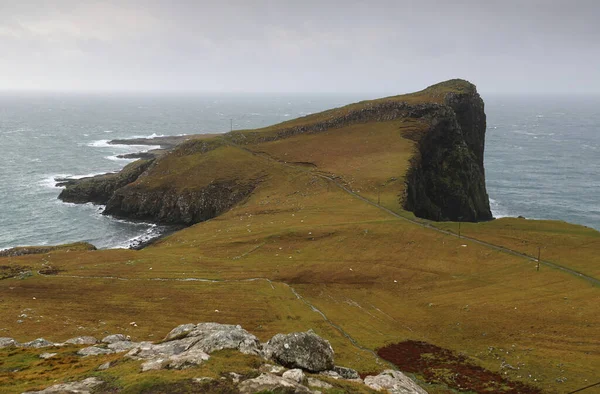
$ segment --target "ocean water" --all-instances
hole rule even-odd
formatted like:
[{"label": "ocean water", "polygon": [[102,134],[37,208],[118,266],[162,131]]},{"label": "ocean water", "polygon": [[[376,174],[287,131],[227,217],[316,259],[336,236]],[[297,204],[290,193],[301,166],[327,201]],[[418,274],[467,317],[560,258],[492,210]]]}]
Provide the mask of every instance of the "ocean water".
[{"label": "ocean water", "polygon": [[484,96],[488,122],[485,158],[486,182],[494,217],[515,216],[521,215],[528,218],[560,220],[580,224],[600,230],[600,96]]},{"label": "ocean water", "polygon": [[50,245],[78,241],[88,241],[100,248],[125,247],[159,233],[161,228],[151,224],[118,220],[101,215],[102,206],[67,204],[57,199],[61,189],[54,186],[56,177],[79,177],[117,171],[132,160],[117,159],[118,154],[147,150],[152,147],[142,146],[108,145],[109,139],[221,132],[229,131],[232,123],[235,129],[257,128],[360,100],[365,97],[327,95],[318,97],[257,95],[168,96],[41,94],[14,94],[2,93],[0,100],[0,249],[25,245]]},{"label": "ocean water", "polygon": [[[232,119],[234,129],[256,128],[368,98],[360,95],[327,95],[323,96],[293,95],[133,96],[121,95],[11,94],[5,93],[0,96],[0,249],[22,245],[58,244],[83,240],[102,248],[125,247],[160,232],[161,228],[151,224],[118,220],[101,215],[102,208],[91,204],[79,205],[63,203],[56,198],[61,190],[53,185],[55,177],[78,177],[117,171],[130,161],[116,158],[120,154],[146,150],[150,147],[109,145],[110,139],[229,131]],[[495,217],[518,216],[564,220],[600,229],[600,209],[598,197],[600,190],[600,98],[582,97],[516,97],[483,95],[488,117],[488,127],[485,163],[488,189]]]}]

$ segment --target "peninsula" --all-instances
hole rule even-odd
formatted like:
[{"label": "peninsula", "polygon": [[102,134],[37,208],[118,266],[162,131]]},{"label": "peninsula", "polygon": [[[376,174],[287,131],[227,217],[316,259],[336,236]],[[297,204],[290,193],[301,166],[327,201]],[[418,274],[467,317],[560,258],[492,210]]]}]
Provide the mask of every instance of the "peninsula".
[{"label": "peninsula", "polygon": [[87,244],[26,248],[3,252],[0,262],[0,386],[7,393],[42,390],[141,393],[176,392],[267,392],[446,393],[460,391],[506,393],[559,393],[573,391],[594,383],[600,366],[600,307],[598,303],[600,232],[567,223],[509,218],[493,220],[485,187],[484,158],[486,120],[483,101],[472,83],[453,79],[415,93],[356,103],[257,130],[238,130],[221,135],[187,136],[126,166],[121,172],[66,182],[60,198],[67,202],[103,204],[107,215],[186,227],[141,250],[98,250]]}]

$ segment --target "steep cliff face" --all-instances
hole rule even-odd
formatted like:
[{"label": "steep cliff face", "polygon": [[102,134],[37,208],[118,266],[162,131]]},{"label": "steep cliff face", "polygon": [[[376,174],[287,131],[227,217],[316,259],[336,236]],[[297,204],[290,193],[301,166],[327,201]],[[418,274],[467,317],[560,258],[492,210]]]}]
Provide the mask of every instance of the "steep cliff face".
[{"label": "steep cliff face", "polygon": [[[273,169],[264,158],[258,158],[271,143],[279,143],[299,137],[345,130],[352,126],[364,124],[369,133],[392,122],[399,122],[400,135],[394,130],[394,138],[404,138],[416,142],[407,172],[394,174],[393,179],[405,179],[405,188],[396,192],[402,194],[401,205],[418,216],[432,220],[477,221],[492,219],[486,188],[483,164],[486,122],[483,102],[474,85],[462,80],[452,80],[435,85],[416,93],[353,104],[258,130],[238,131],[215,137],[192,137],[156,159],[136,162],[128,166],[120,173],[69,182],[60,197],[63,201],[107,204],[104,214],[163,223],[190,225],[219,215],[248,197],[263,177]],[[301,148],[290,146],[278,156],[275,152],[271,158],[287,164],[288,157],[294,156],[296,162],[310,162],[313,148]],[[385,154],[393,155],[406,163],[412,142]],[[355,135],[351,141],[341,141],[350,137],[341,132],[339,144],[361,145],[360,136]],[[345,161],[348,157],[340,156],[339,161]],[[358,169],[366,163],[357,163]]]},{"label": "steep cliff face", "polygon": [[149,160],[139,160],[133,163],[129,164],[118,173],[105,174],[97,176],[59,182],[59,185],[66,187],[60,194],[58,198],[66,202],[79,203],[84,203],[91,202],[97,204],[106,204],[113,195],[115,191],[122,187],[133,182],[145,171],[152,165],[153,159]]},{"label": "steep cliff face", "polygon": [[213,182],[200,189],[182,190],[171,188],[154,189],[150,190],[140,185],[133,185],[117,190],[107,204],[104,214],[140,220],[146,220],[166,224],[177,224],[190,225],[216,217],[244,199],[254,190],[255,185],[251,183],[239,183],[233,180],[226,180]]},{"label": "steep cliff face", "polygon": [[483,221],[492,219],[486,187],[483,163],[486,125],[486,119],[483,101],[477,92],[475,86],[465,81],[450,81],[461,85],[461,91],[446,93],[442,106],[427,116],[430,128],[418,138],[417,151],[411,162],[411,167],[406,176],[407,190],[403,200],[405,209],[413,211],[416,216],[439,221],[449,220],[456,221]]}]

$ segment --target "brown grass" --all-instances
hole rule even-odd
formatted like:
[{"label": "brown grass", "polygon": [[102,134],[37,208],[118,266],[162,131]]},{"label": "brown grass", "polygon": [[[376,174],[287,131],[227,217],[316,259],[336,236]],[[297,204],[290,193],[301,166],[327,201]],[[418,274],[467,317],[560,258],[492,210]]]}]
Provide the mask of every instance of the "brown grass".
[{"label": "brown grass", "polygon": [[[531,385],[547,392],[565,392],[591,384],[600,369],[600,356],[598,288],[578,278],[550,268],[536,272],[533,262],[401,220],[340,190],[319,174],[337,176],[359,194],[377,202],[377,188],[383,205],[412,218],[397,202],[413,143],[403,137],[402,129],[419,125],[391,122],[355,126],[248,147],[255,154],[231,145],[202,154],[196,153],[165,159],[155,170],[154,185],[200,185],[223,176],[246,180],[260,175],[263,179],[247,201],[219,217],[178,232],[141,251],[120,250],[56,252],[0,259],[0,265],[32,267],[34,272],[48,265],[62,270],[57,275],[0,281],[0,336],[12,336],[22,341],[44,336],[56,341],[77,335],[123,332],[138,340],[159,339],[179,323],[207,321],[240,324],[264,341],[277,333],[311,329],[330,340],[336,352],[336,363],[367,372],[379,371],[389,366],[353,344],[345,335],[351,336],[359,346],[372,350],[403,341],[423,341],[462,356],[471,364],[501,375],[510,381]],[[531,254],[536,253],[538,244],[545,244],[542,256],[591,275],[598,275],[599,234],[592,230],[567,224],[505,219],[487,223],[462,225],[464,234]],[[113,375],[119,385],[135,384],[137,366],[125,365]],[[218,280],[214,282],[173,280],[190,278]],[[319,309],[331,321],[327,321],[303,301]],[[502,368],[504,364],[519,365],[519,370]],[[438,225],[452,230],[457,224],[446,223]],[[44,375],[36,384],[50,381],[50,375]],[[297,299],[289,285],[305,300]],[[32,318],[19,319],[23,312]]]}]

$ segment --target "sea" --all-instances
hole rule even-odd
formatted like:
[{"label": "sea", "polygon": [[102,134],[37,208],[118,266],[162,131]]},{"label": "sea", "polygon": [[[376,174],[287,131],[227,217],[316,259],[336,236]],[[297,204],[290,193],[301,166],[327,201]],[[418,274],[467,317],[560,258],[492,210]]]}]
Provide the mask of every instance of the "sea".
[{"label": "sea", "polygon": [[[61,189],[55,186],[55,178],[76,178],[117,171],[132,160],[120,159],[118,155],[148,150],[153,147],[108,144],[113,139],[224,132],[234,129],[247,129],[265,126],[376,96],[339,94],[321,95],[243,94],[201,95],[30,93],[0,93],[0,249],[28,245],[52,245],[86,240],[99,248],[126,248],[160,234],[165,228],[149,223],[120,220],[102,215],[103,206],[64,203],[57,199]],[[562,220],[600,229],[600,96],[547,96],[483,94],[488,121],[485,157],[486,181],[494,217],[523,216],[529,218]]]}]

